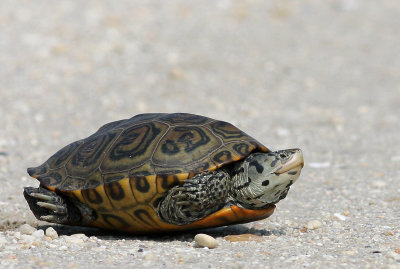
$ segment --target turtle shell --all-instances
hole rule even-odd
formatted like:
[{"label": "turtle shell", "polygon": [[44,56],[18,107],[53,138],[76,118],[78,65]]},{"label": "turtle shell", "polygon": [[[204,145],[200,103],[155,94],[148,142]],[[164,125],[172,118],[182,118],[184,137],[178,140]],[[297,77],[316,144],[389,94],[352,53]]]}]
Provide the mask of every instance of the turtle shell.
[{"label": "turtle shell", "polygon": [[[103,126],[94,134],[84,139],[72,143],[61,149],[40,166],[28,169],[28,173],[39,180],[42,186],[75,199],[95,210],[99,218],[91,225],[99,227],[128,231],[144,231],[173,229],[175,225],[165,224],[159,218],[156,212],[159,201],[169,189],[200,173],[211,171],[244,158],[253,152],[269,152],[267,148],[253,138],[229,123],[197,115],[183,113],[165,114],[160,112],[150,114],[140,114],[129,119],[112,122]],[[244,222],[242,217],[235,222]]]}]

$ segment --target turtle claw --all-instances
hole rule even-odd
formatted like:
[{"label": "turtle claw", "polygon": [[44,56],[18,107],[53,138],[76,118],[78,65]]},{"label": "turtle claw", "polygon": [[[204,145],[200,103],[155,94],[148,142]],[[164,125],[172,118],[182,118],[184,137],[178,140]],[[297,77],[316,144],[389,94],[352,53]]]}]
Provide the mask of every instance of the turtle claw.
[{"label": "turtle claw", "polygon": [[35,198],[40,199],[46,201],[51,201],[52,199],[52,197],[50,196],[39,193],[29,193],[29,195]]},{"label": "turtle claw", "polygon": [[37,192],[28,193],[28,194],[33,197],[44,201],[49,202],[53,204],[58,204],[63,203],[63,200],[58,196],[52,195],[48,195],[41,193]]},{"label": "turtle claw", "polygon": [[44,202],[37,202],[37,206],[38,205],[44,208],[51,209],[49,210],[57,211],[57,206],[53,204]]},{"label": "turtle claw", "polygon": [[62,206],[50,203],[44,202],[37,202],[37,205],[47,209],[51,210],[56,214],[64,214],[66,213],[66,209],[65,206]]},{"label": "turtle claw", "polygon": [[43,215],[45,216],[40,216],[40,220],[41,220],[54,223],[59,223],[60,217],[53,215]]}]

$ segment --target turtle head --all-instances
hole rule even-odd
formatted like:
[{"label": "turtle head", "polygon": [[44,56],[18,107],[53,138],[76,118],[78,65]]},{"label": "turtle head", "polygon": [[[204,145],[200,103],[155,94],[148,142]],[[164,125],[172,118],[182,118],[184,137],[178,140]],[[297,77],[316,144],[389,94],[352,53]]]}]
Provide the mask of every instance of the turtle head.
[{"label": "turtle head", "polygon": [[301,149],[288,149],[273,152],[263,153],[255,153],[246,158],[243,163],[242,175],[238,175],[238,180],[234,184],[234,189],[238,202],[248,208],[262,208],[275,203],[286,197],[288,191],[291,185],[296,181],[300,174],[301,170],[304,165],[303,155]]}]

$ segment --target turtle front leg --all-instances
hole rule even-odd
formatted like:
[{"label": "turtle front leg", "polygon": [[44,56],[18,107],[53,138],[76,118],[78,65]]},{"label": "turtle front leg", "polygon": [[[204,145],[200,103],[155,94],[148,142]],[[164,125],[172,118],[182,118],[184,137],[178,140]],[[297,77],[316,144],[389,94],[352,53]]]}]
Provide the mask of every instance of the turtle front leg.
[{"label": "turtle front leg", "polygon": [[34,214],[37,219],[49,222],[62,224],[73,225],[80,225],[84,224],[84,218],[82,218],[81,210],[76,206],[67,199],[69,198],[59,195],[54,192],[39,186],[39,188],[28,187],[24,188],[24,196],[28,203],[30,208]]},{"label": "turtle front leg", "polygon": [[180,225],[188,224],[205,217],[212,213],[217,211],[222,208],[226,204],[228,197],[228,186],[230,179],[230,175],[226,171],[220,170],[221,171],[201,174],[189,179],[182,185],[174,187],[168,191],[165,197],[158,207],[158,214],[165,222]]}]

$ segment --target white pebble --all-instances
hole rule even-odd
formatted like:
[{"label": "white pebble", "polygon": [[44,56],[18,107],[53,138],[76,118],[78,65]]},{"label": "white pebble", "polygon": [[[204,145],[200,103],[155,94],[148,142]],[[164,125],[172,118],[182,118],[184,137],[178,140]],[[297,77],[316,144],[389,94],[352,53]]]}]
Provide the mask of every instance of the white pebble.
[{"label": "white pebble", "polygon": [[346,219],[346,217],[345,216],[338,213],[335,213],[334,216],[338,219],[342,221],[345,221]]},{"label": "white pebble", "polygon": [[7,242],[6,238],[1,235],[0,236],[0,250],[4,248],[6,246]]},{"label": "white pebble", "polygon": [[66,236],[64,239],[66,243],[75,244],[83,244],[86,240],[87,242],[88,237],[86,235],[82,234],[74,234],[70,236]]},{"label": "white pebble", "polygon": [[387,182],[378,180],[376,180],[372,182],[373,187],[380,188],[382,188],[386,186],[387,184]]},{"label": "white pebble", "polygon": [[54,244],[48,244],[47,247],[50,248],[55,248],[58,246]]},{"label": "white pebble", "polygon": [[36,229],[28,224],[24,224],[19,227],[19,229],[20,233],[26,235],[31,235],[34,231],[35,233]]},{"label": "white pebble", "polygon": [[32,235],[34,237],[38,239],[40,239],[44,237],[44,231],[42,230],[37,230],[33,232]]},{"label": "white pebble", "polygon": [[312,230],[317,229],[322,227],[322,223],[320,221],[316,220],[311,220],[313,221],[309,221],[306,226],[307,229]]},{"label": "white pebble", "polygon": [[65,242],[71,244],[83,244],[84,242],[81,238],[71,237],[67,237],[69,238],[65,238]]},{"label": "white pebble", "polygon": [[14,237],[19,240],[21,239],[21,233],[19,231],[15,231],[17,232],[14,232]]},{"label": "white pebble", "polygon": [[207,247],[210,249],[217,247],[218,243],[215,238],[206,234],[197,234],[194,238],[195,241],[198,246],[203,247]]},{"label": "white pebble", "polygon": [[85,234],[81,233],[77,234],[70,235],[72,236],[70,237],[80,238],[84,241],[87,241],[88,239],[88,238]]},{"label": "white pebble", "polygon": [[58,234],[54,228],[50,227],[48,229],[47,227],[45,234],[52,239],[54,239],[58,238]]}]

